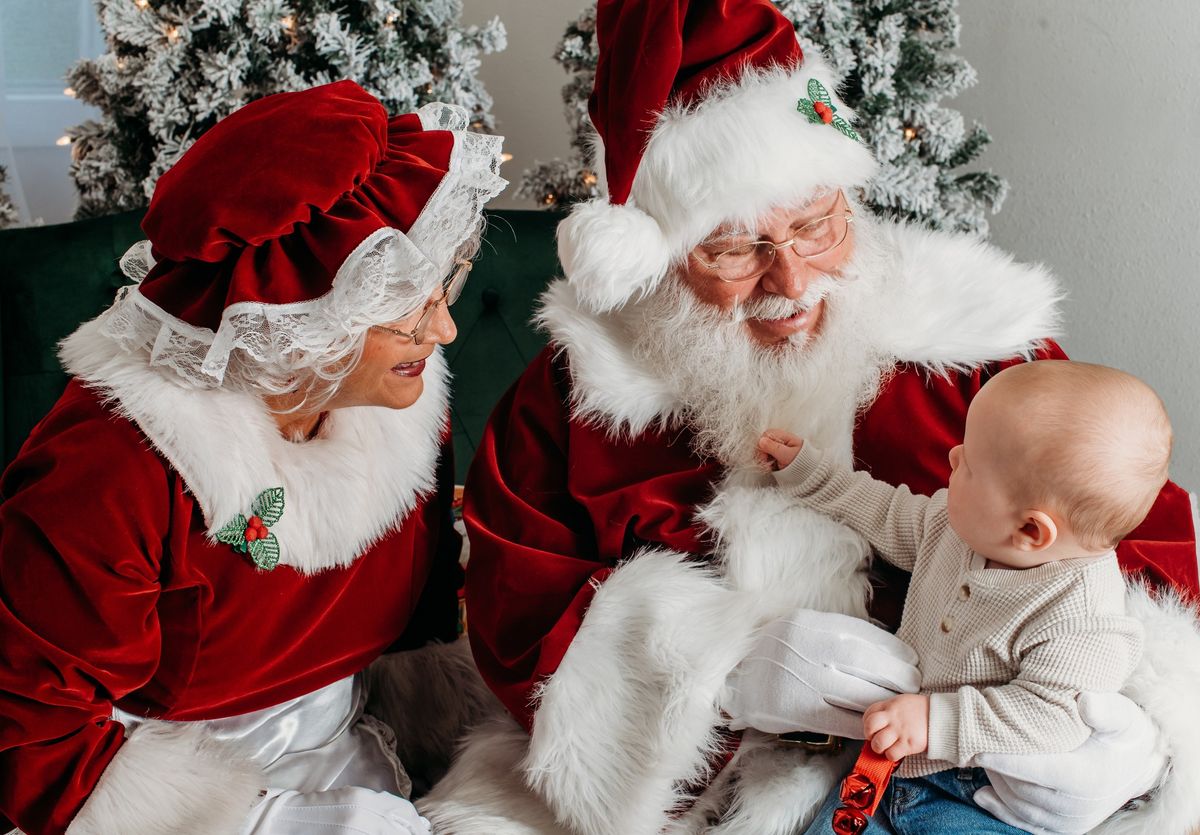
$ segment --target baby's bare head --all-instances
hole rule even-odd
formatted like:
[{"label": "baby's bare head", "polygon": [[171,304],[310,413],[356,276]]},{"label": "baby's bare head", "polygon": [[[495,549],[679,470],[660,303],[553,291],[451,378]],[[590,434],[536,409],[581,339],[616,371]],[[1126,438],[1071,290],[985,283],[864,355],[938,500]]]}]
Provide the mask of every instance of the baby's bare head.
[{"label": "baby's bare head", "polygon": [[1173,431],[1161,400],[1149,386],[1129,373],[1102,366],[1070,361],[1044,360],[1015,365],[998,374],[981,391],[975,400],[981,408],[998,409],[999,426],[1011,428],[1010,437],[996,438],[1007,472],[1002,476],[1013,492],[1013,498],[1026,506],[1048,509],[1068,524],[1079,544],[1092,549],[1111,548],[1144,520],[1167,478]]}]

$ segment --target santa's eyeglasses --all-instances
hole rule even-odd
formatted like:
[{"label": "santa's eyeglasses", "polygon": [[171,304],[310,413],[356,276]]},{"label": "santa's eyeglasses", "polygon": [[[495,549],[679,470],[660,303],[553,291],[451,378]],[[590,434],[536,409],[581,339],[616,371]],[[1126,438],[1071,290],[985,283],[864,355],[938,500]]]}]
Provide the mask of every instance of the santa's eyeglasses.
[{"label": "santa's eyeglasses", "polygon": [[454,304],[460,296],[473,263],[464,259],[459,259],[453,272],[442,284],[442,295],[436,299],[428,300],[416,325],[410,332],[381,325],[372,325],[375,329],[408,339],[417,344],[422,344],[429,325],[432,321],[439,305],[444,303],[448,308]]},{"label": "santa's eyeglasses", "polygon": [[724,282],[739,282],[759,277],[768,271],[774,262],[778,250],[789,247],[799,257],[806,260],[820,258],[842,245],[846,239],[853,215],[843,192],[839,190],[835,208],[841,204],[841,209],[793,228],[793,236],[784,242],[761,240],[737,245],[706,257],[697,251],[692,253],[694,258],[713,273],[715,278]]}]

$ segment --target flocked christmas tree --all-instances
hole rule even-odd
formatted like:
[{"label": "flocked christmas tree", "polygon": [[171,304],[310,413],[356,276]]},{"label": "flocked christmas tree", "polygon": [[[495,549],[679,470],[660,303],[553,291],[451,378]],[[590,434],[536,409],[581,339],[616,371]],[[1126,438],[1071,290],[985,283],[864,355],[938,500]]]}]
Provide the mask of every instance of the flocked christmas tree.
[{"label": "flocked christmas tree", "polygon": [[[794,25],[805,49],[820,49],[845,80],[841,92],[858,115],[856,129],[881,163],[881,170],[864,195],[867,203],[882,214],[919,221],[937,228],[987,233],[987,215],[998,210],[1008,189],[1005,181],[990,172],[960,170],[976,159],[991,138],[980,125],[966,126],[960,113],[939,103],[976,83],[975,71],[955,53],[959,35],[957,0],[773,0],[779,9]],[[571,158],[537,164],[525,173],[518,193],[548,207],[589,199],[599,194],[596,174],[586,167],[586,143],[590,127],[586,108],[596,69],[595,12],[593,7],[570,24],[554,58],[572,75],[562,93],[573,138]]]},{"label": "flocked christmas tree", "polygon": [[7,178],[7,170],[2,166],[0,166],[0,229],[13,225],[18,222],[19,216],[16,207],[11,198],[4,189],[4,184]]},{"label": "flocked christmas tree", "polygon": [[72,172],[80,197],[80,217],[145,206],[158,177],[208,128],[243,104],[270,93],[296,90],[349,77],[378,97],[392,114],[410,111],[429,101],[444,101],[465,106],[479,129],[492,129],[491,99],[476,75],[480,55],[504,49],[506,32],[497,18],[481,28],[461,25],[462,0],[95,0],[108,48],[98,59],[79,62],[69,70],[68,81],[75,96],[102,110],[101,120],[86,122],[68,131],[72,141]]}]

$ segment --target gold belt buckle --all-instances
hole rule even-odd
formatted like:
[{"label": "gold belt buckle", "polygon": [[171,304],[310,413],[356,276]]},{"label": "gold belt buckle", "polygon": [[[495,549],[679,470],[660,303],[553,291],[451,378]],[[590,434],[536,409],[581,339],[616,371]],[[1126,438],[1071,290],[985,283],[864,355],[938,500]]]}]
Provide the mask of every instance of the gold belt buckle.
[{"label": "gold belt buckle", "polygon": [[803,750],[816,754],[833,754],[842,750],[843,744],[843,738],[827,734],[822,734],[798,731],[778,735],[779,742],[799,747]]}]

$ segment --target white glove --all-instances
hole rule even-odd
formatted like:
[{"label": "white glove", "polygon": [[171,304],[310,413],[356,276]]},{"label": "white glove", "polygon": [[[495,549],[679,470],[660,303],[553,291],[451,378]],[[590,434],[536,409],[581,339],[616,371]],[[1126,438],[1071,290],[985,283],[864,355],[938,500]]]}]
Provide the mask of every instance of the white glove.
[{"label": "white glove", "polygon": [[301,793],[289,790],[270,794],[253,809],[241,835],[431,835],[430,825],[407,799],[390,794],[357,787],[344,787],[329,790]]},{"label": "white glove", "polygon": [[792,616],[774,621],[763,630],[754,648],[727,677],[721,708],[733,719],[730,726],[734,731],[750,727],[768,733],[803,731],[863,739],[862,711],[875,702],[920,689],[917,653],[900,639],[862,619],[846,615],[798,609]]},{"label": "white glove", "polygon": [[1117,693],[1084,693],[1078,698],[1081,719],[1094,729],[1090,738],[1072,752],[1050,754],[980,754],[973,762],[986,770],[992,785],[975,792],[974,801],[996,818],[1035,835],[1087,833],[1131,799],[1143,795],[1159,783],[1166,765],[1166,758],[1158,747],[1158,730],[1137,704]]}]

